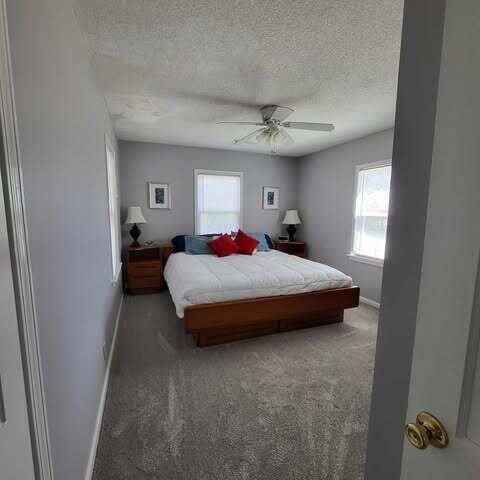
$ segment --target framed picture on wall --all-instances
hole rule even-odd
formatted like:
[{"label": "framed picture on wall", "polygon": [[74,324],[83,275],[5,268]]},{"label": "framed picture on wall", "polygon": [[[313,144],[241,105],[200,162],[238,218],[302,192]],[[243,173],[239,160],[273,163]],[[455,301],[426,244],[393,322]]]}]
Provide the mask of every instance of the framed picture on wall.
[{"label": "framed picture on wall", "polygon": [[151,209],[171,209],[171,189],[169,184],[161,183],[154,183],[150,182],[149,185],[149,201]]},{"label": "framed picture on wall", "polygon": [[274,209],[279,210],[279,188],[273,187],[263,187],[263,209]]}]

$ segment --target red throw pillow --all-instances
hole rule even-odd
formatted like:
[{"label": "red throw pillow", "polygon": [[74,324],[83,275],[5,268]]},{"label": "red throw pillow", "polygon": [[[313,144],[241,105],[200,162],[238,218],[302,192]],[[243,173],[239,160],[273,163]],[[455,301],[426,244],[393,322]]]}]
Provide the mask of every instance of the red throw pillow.
[{"label": "red throw pillow", "polygon": [[224,257],[239,252],[239,247],[232,239],[229,234],[225,234],[214,240],[208,242],[209,247],[216,253],[218,257]]},{"label": "red throw pillow", "polygon": [[239,253],[247,255],[252,255],[260,242],[256,239],[246,234],[241,230],[239,229],[234,242],[238,245],[239,249]]}]

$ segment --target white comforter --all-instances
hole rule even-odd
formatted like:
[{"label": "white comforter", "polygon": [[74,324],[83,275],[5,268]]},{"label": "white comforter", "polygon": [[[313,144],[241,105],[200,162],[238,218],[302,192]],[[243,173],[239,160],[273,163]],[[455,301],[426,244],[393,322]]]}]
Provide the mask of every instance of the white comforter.
[{"label": "white comforter", "polygon": [[233,255],[222,258],[212,255],[188,255],[184,253],[177,253],[170,256],[165,268],[164,276],[167,283],[179,317],[183,318],[185,308],[191,305],[237,300],[242,299],[302,293],[335,288],[348,287],[352,285],[352,279],[341,272],[329,266],[286,254],[275,250],[267,252],[259,252],[251,256],[243,255]]}]

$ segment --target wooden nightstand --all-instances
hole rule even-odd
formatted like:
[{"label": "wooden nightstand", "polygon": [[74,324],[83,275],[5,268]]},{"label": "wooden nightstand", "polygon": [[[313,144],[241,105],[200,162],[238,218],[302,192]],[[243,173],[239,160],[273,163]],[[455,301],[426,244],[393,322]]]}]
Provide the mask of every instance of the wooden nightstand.
[{"label": "wooden nightstand", "polygon": [[166,285],[163,278],[163,254],[162,247],[158,245],[147,245],[149,246],[132,247],[128,247],[126,255],[126,291],[131,294],[156,293],[164,289]]},{"label": "wooden nightstand", "polygon": [[298,256],[306,259],[306,243],[301,241],[296,241],[292,242],[288,241],[274,241],[274,248],[285,253],[292,255]]}]

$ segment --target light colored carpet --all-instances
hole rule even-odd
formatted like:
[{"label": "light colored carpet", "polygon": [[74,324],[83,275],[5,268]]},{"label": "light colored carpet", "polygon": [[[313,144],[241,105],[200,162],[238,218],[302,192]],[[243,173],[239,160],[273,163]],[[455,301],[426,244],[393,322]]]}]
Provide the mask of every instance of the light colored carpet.
[{"label": "light colored carpet", "polygon": [[344,323],[285,333],[202,349],[196,348],[183,332],[182,323],[175,315],[170,297],[166,292],[158,295],[126,297],[124,305],[95,468],[95,480],[178,480],[359,480],[363,478],[367,425],[376,336],[377,311],[365,305],[346,312]]}]

